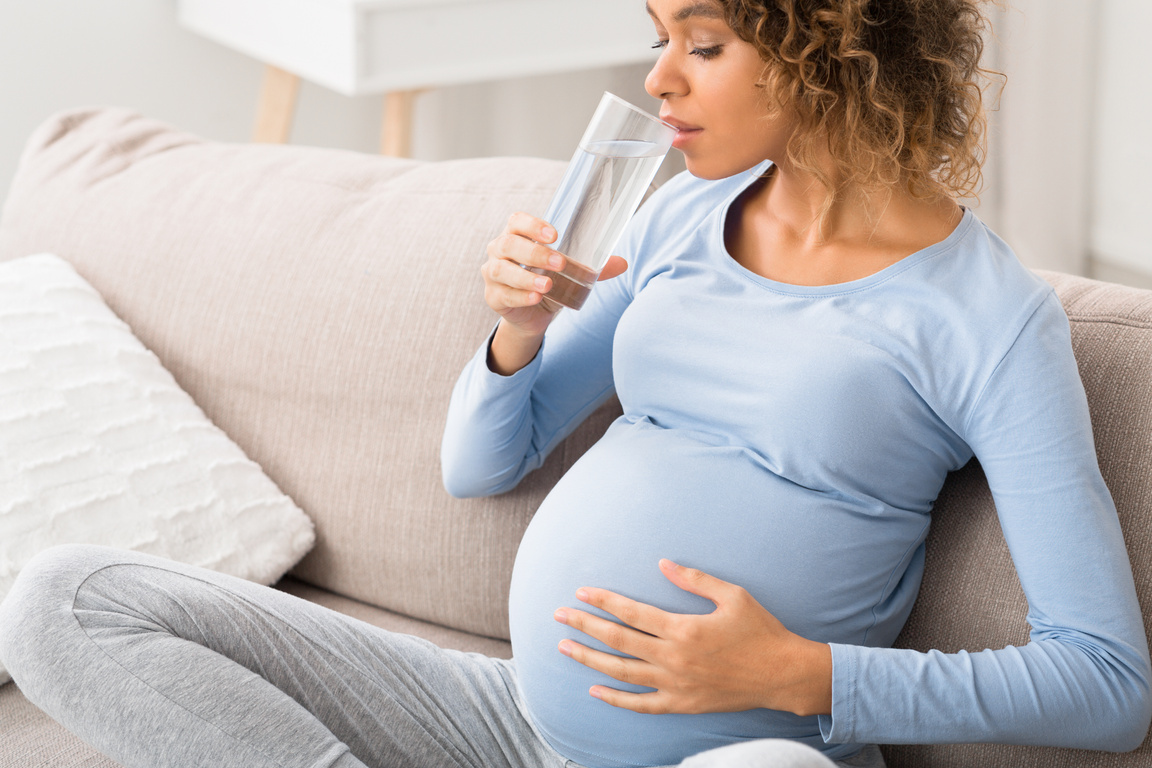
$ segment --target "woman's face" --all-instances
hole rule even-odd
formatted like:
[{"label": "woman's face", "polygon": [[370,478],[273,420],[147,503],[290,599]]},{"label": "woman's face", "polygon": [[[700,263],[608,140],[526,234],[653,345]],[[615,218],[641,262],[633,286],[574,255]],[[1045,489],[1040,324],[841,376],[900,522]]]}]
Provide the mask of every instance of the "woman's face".
[{"label": "woman's face", "polygon": [[782,160],[792,126],[774,110],[775,116],[770,119],[763,88],[757,86],[765,66],[754,46],[743,40],[726,24],[721,6],[714,0],[648,0],[647,7],[664,51],[646,79],[646,91],[664,102],[659,116],[681,129],[673,145],[683,152],[688,170],[695,176],[708,179],[724,178],[746,170],[766,159]]}]

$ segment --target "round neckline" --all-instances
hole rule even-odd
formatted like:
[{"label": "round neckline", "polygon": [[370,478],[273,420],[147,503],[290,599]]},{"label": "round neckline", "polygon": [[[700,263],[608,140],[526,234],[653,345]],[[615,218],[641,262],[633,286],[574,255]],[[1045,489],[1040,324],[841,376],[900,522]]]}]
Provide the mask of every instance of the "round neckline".
[{"label": "round neckline", "polygon": [[949,235],[942,240],[905,256],[887,267],[864,277],[849,281],[824,285],[803,285],[778,281],[758,274],[746,268],[735,259],[728,250],[724,235],[727,219],[736,200],[772,166],[771,161],[765,161],[746,172],[748,178],[729,194],[720,207],[720,214],[713,223],[712,236],[719,245],[718,252],[731,270],[735,271],[738,275],[769,291],[797,296],[830,296],[848,294],[867,289],[886,281],[924,261],[950,249],[963,239],[975,219],[973,212],[965,206],[961,206],[963,213],[961,220]]}]

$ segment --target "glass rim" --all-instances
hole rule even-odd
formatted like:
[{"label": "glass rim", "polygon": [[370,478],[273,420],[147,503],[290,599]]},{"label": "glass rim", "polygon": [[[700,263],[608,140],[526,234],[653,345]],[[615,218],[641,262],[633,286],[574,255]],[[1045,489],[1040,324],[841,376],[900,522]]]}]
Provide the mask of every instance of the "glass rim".
[{"label": "glass rim", "polygon": [[631,110],[655,123],[665,126],[674,131],[678,132],[679,129],[667,122],[645,110],[608,91],[604,91],[602,99],[610,99],[614,102]]}]

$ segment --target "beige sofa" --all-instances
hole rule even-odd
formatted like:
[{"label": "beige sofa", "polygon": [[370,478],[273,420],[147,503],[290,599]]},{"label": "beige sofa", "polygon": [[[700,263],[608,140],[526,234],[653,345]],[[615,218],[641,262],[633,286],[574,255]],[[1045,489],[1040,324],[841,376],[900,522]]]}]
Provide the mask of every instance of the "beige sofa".
[{"label": "beige sofa", "polygon": [[[280,588],[386,627],[419,634],[444,645],[508,655],[506,596],[513,557],[523,529],[545,493],[619,411],[615,402],[603,407],[514,492],[490,499],[454,500],[441,487],[438,450],[450,389],[459,371],[494,322],[481,297],[479,271],[484,247],[514,210],[542,211],[564,168],[560,162],[532,159],[483,159],[429,164],[309,148],[210,143],[123,110],[79,110],[50,119],[31,138],[0,219],[0,261],[47,250],[67,258],[160,359],[198,403],[315,521],[319,542]],[[1152,611],[1152,293],[1049,273],[1066,306],[1091,407],[1101,467],[1117,501],[1146,617]],[[976,650],[1027,641],[1026,608],[978,465],[951,476],[938,505],[919,602],[899,642],[903,647]],[[1152,766],[1152,745],[1132,753],[1114,754],[993,745],[889,746],[883,749],[892,767]],[[105,767],[114,765],[66,733],[8,685],[0,689],[0,766]]]}]

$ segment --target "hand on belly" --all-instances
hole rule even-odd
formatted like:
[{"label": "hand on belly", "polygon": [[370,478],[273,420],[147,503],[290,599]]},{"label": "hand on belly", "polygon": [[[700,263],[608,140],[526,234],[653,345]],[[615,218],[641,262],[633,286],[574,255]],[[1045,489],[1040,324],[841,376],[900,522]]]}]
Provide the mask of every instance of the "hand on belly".
[{"label": "hand on belly", "polygon": [[562,640],[558,650],[576,661],[624,683],[653,688],[651,692],[631,693],[596,684],[588,693],[613,706],[644,713],[699,713],[743,711],[762,707],[804,715],[831,713],[832,660],[829,645],[812,641],[790,632],[743,588],[694,569],[686,568],[665,559],[660,561],[661,572],[674,586],[712,601],[717,609],[704,615],[670,613],[602,589],[583,587],[575,593],[580,600],[620,619],[621,625],[576,608],[558,608],[555,619],[634,659],[601,652],[569,640]]}]

